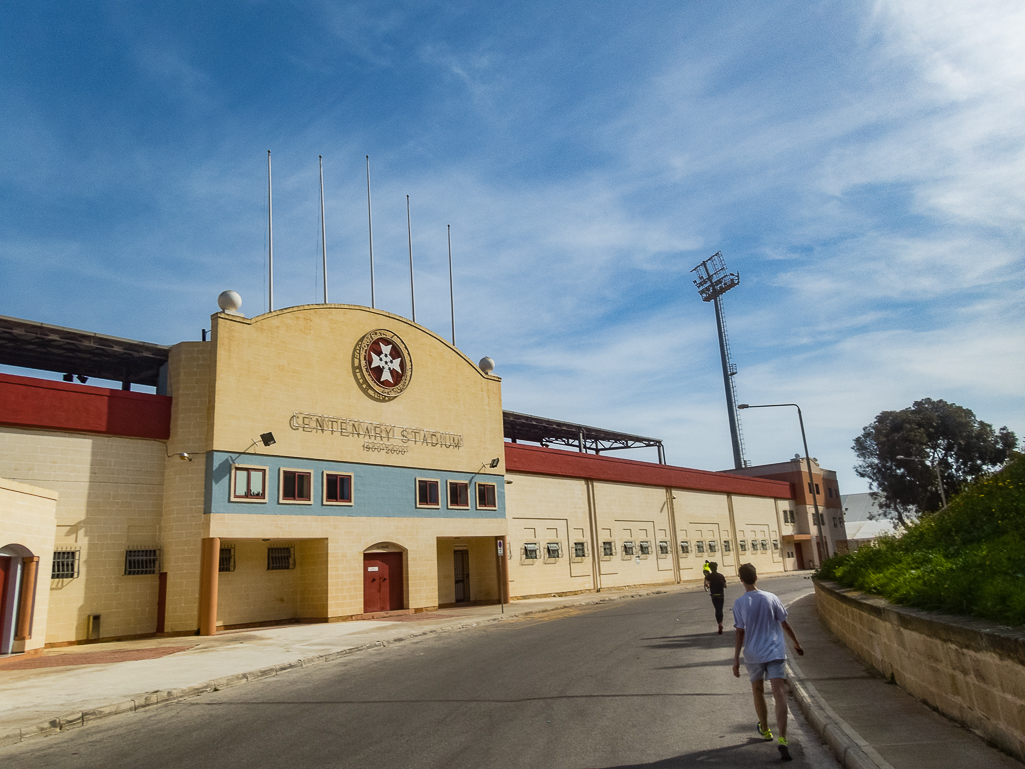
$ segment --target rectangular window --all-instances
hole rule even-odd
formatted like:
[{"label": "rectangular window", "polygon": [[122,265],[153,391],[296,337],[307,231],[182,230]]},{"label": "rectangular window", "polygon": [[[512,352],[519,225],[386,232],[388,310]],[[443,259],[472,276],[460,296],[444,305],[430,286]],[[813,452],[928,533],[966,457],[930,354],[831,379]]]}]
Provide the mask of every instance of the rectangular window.
[{"label": "rectangular window", "polygon": [[633,541],[628,540],[623,542],[623,555],[630,556],[634,555],[635,547]]},{"label": "rectangular window", "polygon": [[290,546],[267,547],[267,570],[289,570],[297,568],[294,555],[294,548]]},{"label": "rectangular window", "polygon": [[234,546],[224,546],[220,548],[219,557],[219,572],[235,572],[235,559]]},{"label": "rectangular window", "polygon": [[497,509],[497,487],[495,483],[476,482],[477,498],[477,509],[488,509],[492,510]]},{"label": "rectangular window", "polygon": [[347,473],[331,473],[325,472],[323,485],[324,491],[324,505],[351,505],[353,501],[352,493],[353,479],[352,475]]},{"label": "rectangular window", "polygon": [[711,539],[708,543],[708,547],[709,553],[716,553],[718,548],[717,541]]},{"label": "rectangular window", "polygon": [[603,541],[602,545],[603,551],[603,557],[613,557],[615,549],[614,542],[610,541]]},{"label": "rectangular window", "polygon": [[439,500],[439,481],[427,479],[417,479],[417,507],[423,507],[436,508],[440,507]]},{"label": "rectangular window", "polygon": [[639,546],[641,555],[651,555],[651,545],[650,541],[640,541]]},{"label": "rectangular window", "polygon": [[696,552],[699,554],[704,554],[705,550],[705,545],[704,541],[698,540],[695,542],[696,548]]},{"label": "rectangular window", "polygon": [[309,503],[311,499],[312,475],[307,471],[282,469],[280,480],[280,502],[294,502]]},{"label": "rectangular window", "polygon": [[127,576],[142,575],[152,575],[158,573],[159,552],[157,549],[141,549],[139,550],[127,550],[125,557],[125,567],[124,574]]},{"label": "rectangular window", "polygon": [[51,571],[51,579],[73,579],[79,577],[80,551],[76,549],[74,550],[59,550],[54,552]]},{"label": "rectangular window", "polygon": [[546,556],[550,559],[557,559],[561,557],[561,544],[558,542],[550,542],[546,544]]},{"label": "rectangular window", "polygon": [[727,539],[723,541],[723,553],[731,553],[731,540]]},{"label": "rectangular window", "polygon": [[537,543],[524,543],[524,558],[527,560],[537,560],[539,553],[539,548]]},{"label": "rectangular window", "polygon": [[817,482],[815,485],[815,490],[816,494],[821,494],[820,490],[819,485]]},{"label": "rectangular window", "polygon": [[234,466],[231,493],[231,501],[266,501],[266,468]]},{"label": "rectangular window", "polygon": [[667,556],[669,553],[669,545],[668,541],[659,541],[658,545],[659,547],[659,554],[662,556]]},{"label": "rectangular window", "polygon": [[835,528],[837,527],[837,520],[836,516],[833,516],[832,521],[834,529]]},{"label": "rectangular window", "polygon": [[690,552],[690,543],[687,541],[680,541],[680,547],[681,555],[685,556],[689,556]]},{"label": "rectangular window", "polygon": [[779,550],[779,546],[778,541],[777,539],[773,539],[772,542],[772,547],[773,551],[777,551]]},{"label": "rectangular window", "polygon": [[584,558],[586,555],[586,543],[582,541],[574,542],[574,558]]},{"label": "rectangular window", "polygon": [[746,540],[740,539],[742,540],[738,540],[739,550],[742,554],[743,553],[747,552],[747,544]]},{"label": "rectangular window", "polygon": [[768,550],[767,541],[763,539],[762,541],[761,539],[761,550],[765,552],[769,551]]},{"label": "rectangular window", "polygon": [[449,508],[460,508],[464,509],[469,508],[469,486],[468,482],[450,480],[448,483],[448,504]]}]

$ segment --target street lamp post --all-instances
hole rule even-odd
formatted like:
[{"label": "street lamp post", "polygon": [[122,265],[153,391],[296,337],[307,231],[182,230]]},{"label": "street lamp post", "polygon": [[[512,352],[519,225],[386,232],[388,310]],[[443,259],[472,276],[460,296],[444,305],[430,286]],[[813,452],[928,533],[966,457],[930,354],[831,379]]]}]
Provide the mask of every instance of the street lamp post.
[{"label": "street lamp post", "polygon": [[900,460],[918,461],[922,462],[934,470],[935,474],[936,474],[937,484],[940,494],[943,508],[947,507],[947,502],[941,476],[938,462],[934,465],[929,462],[926,459],[899,455],[894,458]]},{"label": "street lamp post", "polygon": [[784,404],[766,404],[762,405],[738,404],[737,409],[784,407],[793,407],[797,409],[805,455],[806,468],[809,474],[809,481],[818,532],[823,551],[823,559],[829,556],[829,547],[823,531],[823,520],[818,503],[810,459],[801,409],[796,403],[786,403]]}]

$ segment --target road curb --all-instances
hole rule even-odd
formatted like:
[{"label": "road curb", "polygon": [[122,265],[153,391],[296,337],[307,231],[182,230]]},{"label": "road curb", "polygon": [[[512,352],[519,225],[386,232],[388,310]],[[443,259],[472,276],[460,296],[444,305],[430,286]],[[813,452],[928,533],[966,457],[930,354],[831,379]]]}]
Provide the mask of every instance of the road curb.
[{"label": "road curb", "polygon": [[787,675],[792,693],[806,719],[828,746],[840,763],[847,769],[895,769],[875,749],[832,709],[805,675],[796,661],[788,657],[786,661]]},{"label": "road curb", "polygon": [[586,606],[692,589],[692,585],[682,585],[664,586],[639,592],[635,590],[615,595],[604,595],[585,601],[578,601],[513,613],[481,618],[472,622],[465,622],[410,632],[391,639],[380,640],[237,674],[186,687],[155,691],[138,695],[132,699],[83,711],[75,711],[28,726],[0,733],[0,747],[17,744],[33,738],[49,736],[106,718],[178,701],[210,692],[217,691],[276,676],[280,673],[333,661],[361,652],[389,646],[400,642],[431,635],[474,627],[515,618],[543,614],[573,606]]}]

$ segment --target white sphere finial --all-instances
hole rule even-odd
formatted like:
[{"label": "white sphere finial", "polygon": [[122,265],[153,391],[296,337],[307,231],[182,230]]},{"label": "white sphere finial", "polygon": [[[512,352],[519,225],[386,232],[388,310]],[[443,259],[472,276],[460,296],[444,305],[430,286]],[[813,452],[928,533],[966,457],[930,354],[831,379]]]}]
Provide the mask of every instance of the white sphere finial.
[{"label": "white sphere finial", "polygon": [[478,365],[481,371],[486,374],[490,374],[495,368],[495,363],[493,359],[486,356],[479,361]]},{"label": "white sphere finial", "polygon": [[235,315],[243,315],[239,310],[242,303],[242,299],[238,293],[232,290],[226,290],[221,293],[218,298],[218,306],[224,313]]}]

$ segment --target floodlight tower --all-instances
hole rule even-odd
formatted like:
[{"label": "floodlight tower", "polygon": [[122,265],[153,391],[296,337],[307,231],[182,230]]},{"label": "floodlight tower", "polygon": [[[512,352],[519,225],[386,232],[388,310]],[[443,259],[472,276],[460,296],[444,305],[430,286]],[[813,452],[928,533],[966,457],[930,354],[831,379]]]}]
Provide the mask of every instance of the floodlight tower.
[{"label": "floodlight tower", "polygon": [[728,273],[721,252],[717,252],[690,272],[697,273],[697,278],[693,281],[703,300],[714,304],[716,317],[726,398],[728,410],[735,469],[740,469],[746,466],[743,442],[736,405],[735,377],[737,369],[730,359],[730,350],[724,315],[721,303],[721,295],[740,284],[739,273]]}]

